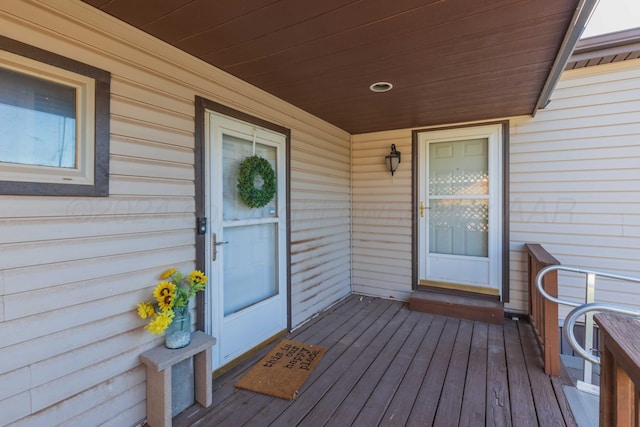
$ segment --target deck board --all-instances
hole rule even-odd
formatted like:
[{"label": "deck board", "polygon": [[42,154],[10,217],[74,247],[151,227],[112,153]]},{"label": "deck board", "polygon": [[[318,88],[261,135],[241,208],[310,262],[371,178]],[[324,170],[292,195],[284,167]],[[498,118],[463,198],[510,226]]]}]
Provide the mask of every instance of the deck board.
[{"label": "deck board", "polygon": [[431,323],[431,326],[425,337],[419,350],[415,357],[411,362],[405,375],[397,391],[393,396],[390,404],[379,425],[384,426],[392,426],[405,425],[414,405],[416,397],[421,387],[428,368],[444,329],[447,318],[439,317]]},{"label": "deck board", "polygon": [[504,326],[488,325],[487,379],[486,410],[486,425],[498,427],[511,426],[511,404],[509,398],[509,389],[504,336]]},{"label": "deck board", "polygon": [[262,350],[214,380],[214,404],[205,410],[196,404],[174,419],[174,426],[349,426],[520,426],[576,426],[561,391],[561,382],[544,374],[539,353],[528,323],[522,321],[506,320],[504,326],[410,311],[405,303],[353,295],[292,333],[286,338],[328,347],[328,351],[302,387],[296,400],[288,401],[234,388],[234,383],[270,350],[272,346]]},{"label": "deck board", "polygon": [[[326,369],[320,371],[314,370],[315,379],[311,378],[312,384],[310,392],[298,397],[296,405],[289,405],[286,409],[275,421],[275,425],[299,425],[309,412],[319,405],[323,408],[330,408],[341,401],[333,397],[346,395],[344,389],[349,385],[344,379],[355,380],[362,367],[370,364],[374,351],[367,351],[371,348],[377,351],[380,347],[378,343],[373,340],[381,333],[388,339],[399,323],[393,321],[402,304],[397,303],[391,305],[379,316],[372,322],[361,322],[368,325],[362,333],[351,331],[347,334],[348,340],[344,339],[332,347],[345,346],[342,354],[327,367],[332,358],[325,360],[326,354],[321,361],[319,365],[324,363]],[[303,425],[311,425],[313,421],[310,417]],[[392,323],[394,327],[389,327]],[[333,389],[333,393],[328,393]]]},{"label": "deck board", "polygon": [[530,381],[533,390],[539,390],[543,392],[533,394],[535,408],[540,426],[550,427],[562,425],[564,421],[553,386],[544,372],[544,364],[542,358],[537,355],[536,349],[533,343],[534,337],[530,327],[523,327],[523,325],[517,325],[522,337],[523,351],[527,367],[527,371]]},{"label": "deck board", "polygon": [[[330,399],[325,398],[306,416],[310,421],[314,419],[316,414],[320,417],[328,415],[327,424],[336,424],[341,423],[350,425],[357,416],[360,409],[364,407],[370,395],[376,389],[381,377],[379,372],[386,372],[391,362],[396,358],[398,353],[404,346],[418,320],[418,316],[414,316],[403,310],[394,317],[393,322],[400,322],[396,330],[389,331],[390,337],[386,337],[382,334],[376,339],[377,345],[368,347],[365,352],[372,360],[369,366],[361,366],[366,369],[356,368],[349,370],[348,375],[344,375],[333,387],[344,385],[342,391],[335,390],[328,394],[334,398]],[[361,372],[358,379],[354,381],[355,372]],[[366,362],[358,359],[357,363],[362,365]],[[389,324],[395,330],[395,325]]]},{"label": "deck board", "polygon": [[514,427],[527,426],[531,426],[537,419],[531,387],[528,375],[516,322],[511,321],[504,324],[504,334],[509,383],[509,392],[511,403],[511,413],[512,423]]},{"label": "deck board", "polygon": [[472,427],[476,426],[480,427],[485,426],[485,410],[487,399],[486,391],[487,387],[487,357],[488,335],[488,324],[476,322],[473,326],[473,334],[471,340],[466,379],[464,387],[464,397],[461,410],[460,419],[460,425]]},{"label": "deck board", "polygon": [[426,340],[426,335],[432,324],[433,316],[426,316],[413,311],[411,316],[418,317],[420,321],[414,327],[410,336],[390,365],[385,375],[381,376],[377,386],[373,391],[362,408],[356,408],[352,411],[359,411],[354,421],[354,425],[367,425],[371,426],[378,425],[382,419],[398,389],[401,383],[407,374],[407,366],[410,366],[412,362],[418,359],[418,354],[425,354],[420,351]]},{"label": "deck board", "polygon": [[438,342],[433,356],[423,380],[407,422],[407,426],[423,426],[432,425],[439,401],[445,382],[445,378],[448,366],[453,350],[458,329],[460,323],[460,319],[448,318],[445,325],[441,338]]},{"label": "deck board", "polygon": [[460,386],[464,384],[468,373],[469,357],[473,328],[473,321],[462,320],[459,325],[458,331],[451,356],[449,361],[444,384],[437,407],[434,425],[441,426],[455,426],[459,425],[463,396],[465,389]]}]

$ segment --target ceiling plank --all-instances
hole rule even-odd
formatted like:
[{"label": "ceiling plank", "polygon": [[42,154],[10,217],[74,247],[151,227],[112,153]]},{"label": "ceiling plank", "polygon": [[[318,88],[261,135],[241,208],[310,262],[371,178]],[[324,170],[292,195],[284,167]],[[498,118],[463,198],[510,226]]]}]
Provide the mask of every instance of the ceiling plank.
[{"label": "ceiling plank", "polygon": [[190,2],[191,0],[114,0],[103,2],[99,8],[105,12],[114,16],[134,26],[140,27]]},{"label": "ceiling plank", "polygon": [[[279,0],[215,0],[215,7],[211,7],[212,0],[195,0],[141,27],[141,29],[163,40],[168,41],[175,45],[188,39],[200,37],[204,33],[213,28],[217,28],[226,24],[231,25],[240,18],[256,11],[272,5]],[[204,41],[211,44],[211,39]]]}]

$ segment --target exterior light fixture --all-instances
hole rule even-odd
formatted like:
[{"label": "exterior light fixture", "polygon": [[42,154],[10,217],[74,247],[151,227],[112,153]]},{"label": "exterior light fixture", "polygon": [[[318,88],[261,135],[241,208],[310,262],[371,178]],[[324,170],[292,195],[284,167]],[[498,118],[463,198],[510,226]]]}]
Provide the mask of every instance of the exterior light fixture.
[{"label": "exterior light fixture", "polygon": [[385,156],[386,162],[392,175],[393,176],[399,165],[401,161],[401,153],[396,150],[396,148],[395,144],[391,144],[391,151],[389,155]]}]

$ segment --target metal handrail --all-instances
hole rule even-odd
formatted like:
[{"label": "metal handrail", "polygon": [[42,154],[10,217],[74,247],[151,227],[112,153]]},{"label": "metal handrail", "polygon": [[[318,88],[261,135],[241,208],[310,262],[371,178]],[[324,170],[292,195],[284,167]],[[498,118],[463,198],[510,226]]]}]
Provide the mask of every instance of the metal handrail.
[{"label": "metal handrail", "polygon": [[[583,379],[585,384],[591,384],[591,363],[600,364],[600,358],[586,352],[586,348],[593,349],[593,311],[605,311],[628,315],[635,317],[640,317],[640,311],[625,307],[612,304],[594,302],[595,294],[595,282],[597,276],[618,280],[640,283],[640,278],[603,271],[571,266],[559,265],[551,265],[540,270],[536,277],[536,287],[539,293],[546,299],[559,305],[575,307],[565,319],[563,326],[563,332],[572,348],[584,359]],[[560,299],[547,293],[543,286],[543,276],[552,271],[565,271],[586,274],[586,293],[584,303]],[[580,346],[577,341],[573,330],[577,319],[584,314],[585,317],[585,347]],[[567,319],[572,320],[569,324]]]},{"label": "metal handrail", "polygon": [[590,312],[608,312],[640,318],[640,311],[628,308],[627,307],[604,303],[588,303],[575,308],[568,314],[564,321],[564,325],[563,332],[573,349],[582,357],[592,363],[600,365],[600,358],[589,353],[582,347],[578,343],[573,332],[573,329],[578,318],[583,315]]},{"label": "metal handrail", "polygon": [[543,276],[550,271],[559,270],[567,271],[615,279],[640,283],[640,278],[596,270],[563,265],[551,265],[540,270],[536,278],[536,288],[543,296],[546,299],[560,305],[565,305],[573,307],[578,307],[584,304],[582,303],[578,303],[573,301],[563,300],[548,294],[543,287],[542,280]]}]

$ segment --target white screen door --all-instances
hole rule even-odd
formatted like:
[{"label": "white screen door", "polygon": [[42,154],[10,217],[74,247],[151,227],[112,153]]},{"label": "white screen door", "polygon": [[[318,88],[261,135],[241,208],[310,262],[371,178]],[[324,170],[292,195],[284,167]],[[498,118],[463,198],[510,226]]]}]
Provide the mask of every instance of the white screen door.
[{"label": "white screen door", "polygon": [[[208,248],[211,276],[211,314],[212,332],[219,340],[214,348],[213,369],[220,367],[276,334],[287,328],[286,252],[285,165],[285,136],[235,119],[213,113],[208,113],[209,157],[209,216],[211,223]],[[247,207],[238,197],[237,178],[240,162],[254,154],[266,159],[275,172],[277,188],[275,197],[263,207],[255,208]],[[254,185],[258,188],[263,184],[258,174]]]},{"label": "white screen door", "polygon": [[501,198],[501,125],[493,125],[474,128],[464,128],[420,133],[419,139],[419,235],[419,278],[421,282],[442,282],[486,289],[490,293],[500,294],[501,286],[500,277],[501,259]]}]

